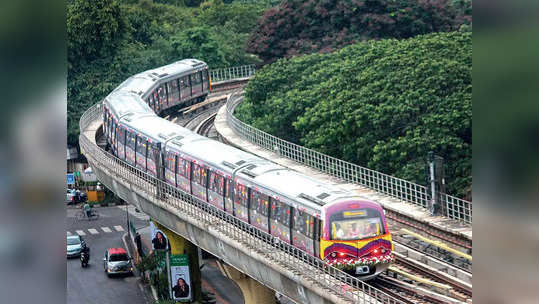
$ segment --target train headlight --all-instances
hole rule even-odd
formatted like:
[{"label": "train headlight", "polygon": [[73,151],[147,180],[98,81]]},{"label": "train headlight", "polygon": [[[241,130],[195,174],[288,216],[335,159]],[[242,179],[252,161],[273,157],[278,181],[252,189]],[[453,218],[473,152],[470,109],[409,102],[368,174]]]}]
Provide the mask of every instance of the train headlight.
[{"label": "train headlight", "polygon": [[336,252],[332,252],[331,255],[331,257],[336,258],[337,254]]},{"label": "train headlight", "polygon": [[340,258],[341,257],[344,257],[345,255],[345,253],[339,253]]}]

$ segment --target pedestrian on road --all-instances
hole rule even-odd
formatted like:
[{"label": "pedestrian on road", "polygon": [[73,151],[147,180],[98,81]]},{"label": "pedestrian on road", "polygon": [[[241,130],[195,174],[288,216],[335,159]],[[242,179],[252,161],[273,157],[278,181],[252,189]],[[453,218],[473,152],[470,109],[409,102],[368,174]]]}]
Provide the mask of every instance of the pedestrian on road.
[{"label": "pedestrian on road", "polygon": [[87,203],[85,203],[83,207],[83,209],[86,214],[87,218],[90,218],[91,214],[91,206]]}]

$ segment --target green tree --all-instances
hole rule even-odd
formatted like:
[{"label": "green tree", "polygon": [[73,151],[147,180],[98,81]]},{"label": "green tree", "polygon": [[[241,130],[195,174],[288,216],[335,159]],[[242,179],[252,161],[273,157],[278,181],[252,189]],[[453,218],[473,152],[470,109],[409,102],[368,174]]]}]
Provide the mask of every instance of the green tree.
[{"label": "green tree", "polygon": [[73,65],[89,62],[96,59],[113,55],[116,51],[130,30],[126,19],[118,2],[114,0],[97,0],[93,1],[75,0],[67,6],[68,64]]}]

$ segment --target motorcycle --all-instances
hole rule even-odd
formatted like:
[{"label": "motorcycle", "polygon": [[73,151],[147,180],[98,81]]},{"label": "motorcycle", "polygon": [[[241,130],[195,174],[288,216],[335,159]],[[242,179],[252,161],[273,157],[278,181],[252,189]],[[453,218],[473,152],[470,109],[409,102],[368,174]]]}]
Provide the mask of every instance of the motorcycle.
[{"label": "motorcycle", "polygon": [[89,254],[85,252],[82,252],[80,256],[81,266],[82,267],[84,268],[88,266],[89,258]]}]

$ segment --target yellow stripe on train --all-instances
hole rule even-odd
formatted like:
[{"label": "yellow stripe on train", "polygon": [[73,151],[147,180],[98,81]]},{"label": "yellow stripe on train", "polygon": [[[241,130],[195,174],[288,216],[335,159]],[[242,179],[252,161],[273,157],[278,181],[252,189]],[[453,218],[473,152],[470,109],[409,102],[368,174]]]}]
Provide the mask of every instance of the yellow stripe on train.
[{"label": "yellow stripe on train", "polygon": [[327,240],[321,239],[320,244],[320,251],[321,259],[324,259],[325,256],[324,253],[327,248],[334,244],[343,244],[351,246],[355,248],[361,249],[362,248],[366,245],[371,242],[379,239],[383,239],[388,241],[391,242],[392,246],[392,251],[394,250],[394,246],[392,241],[392,237],[390,233],[385,234],[385,235],[373,238],[371,238],[363,240],[343,241]]}]

